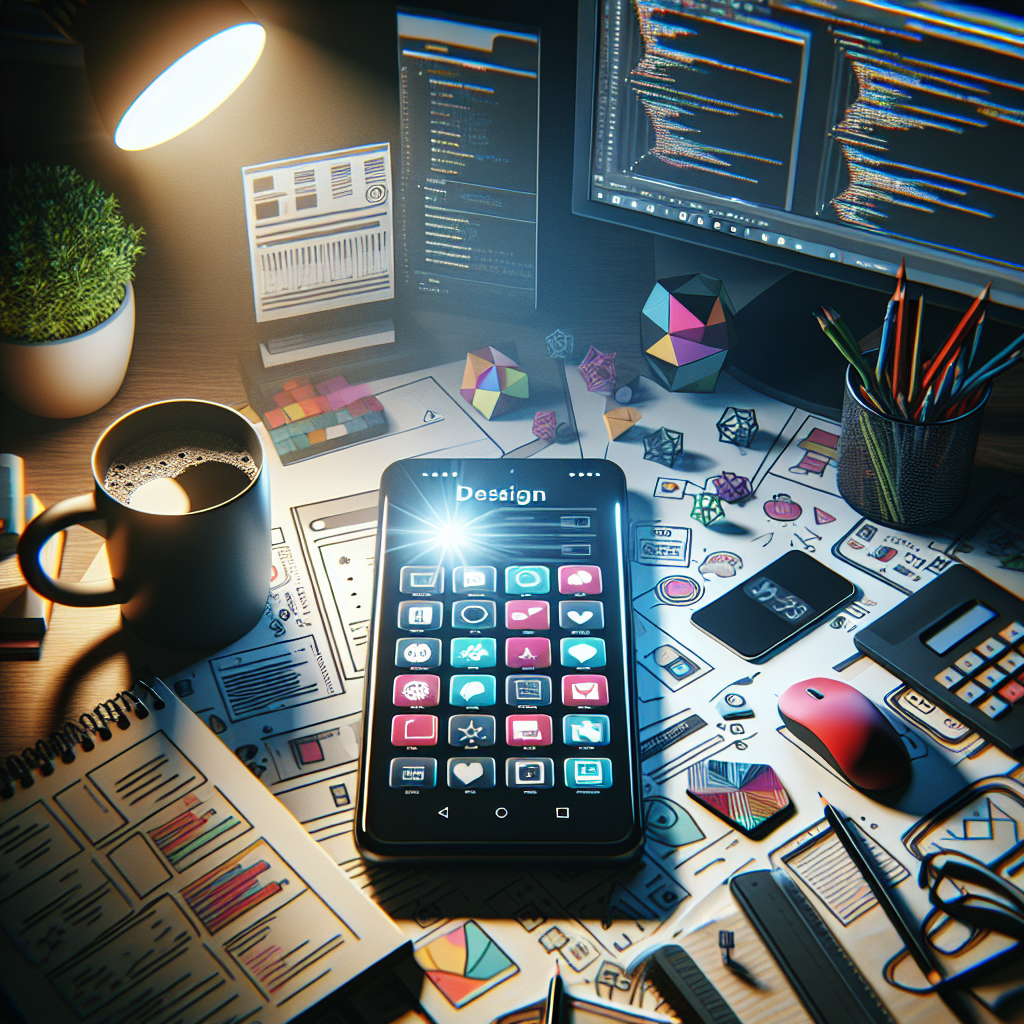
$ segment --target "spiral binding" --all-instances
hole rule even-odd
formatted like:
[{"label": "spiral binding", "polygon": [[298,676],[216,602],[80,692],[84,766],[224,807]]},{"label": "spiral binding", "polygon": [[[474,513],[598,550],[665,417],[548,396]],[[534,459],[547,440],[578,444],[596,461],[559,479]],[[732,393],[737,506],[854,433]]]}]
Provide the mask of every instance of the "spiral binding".
[{"label": "spiral binding", "polygon": [[112,726],[120,732],[131,727],[130,714],[141,721],[149,716],[151,710],[136,690],[148,691],[147,699],[153,709],[159,711],[166,705],[163,700],[147,681],[138,680],[132,690],[124,690],[97,705],[91,713],[83,713],[78,719],[67,723],[22,751],[20,755],[11,754],[0,768],[0,799],[10,799],[17,791],[16,782],[25,790],[34,784],[36,771],[44,778],[55,773],[55,762],[70,764],[76,760],[76,752],[90,752],[96,747],[96,737],[102,742],[110,740],[113,735]]}]

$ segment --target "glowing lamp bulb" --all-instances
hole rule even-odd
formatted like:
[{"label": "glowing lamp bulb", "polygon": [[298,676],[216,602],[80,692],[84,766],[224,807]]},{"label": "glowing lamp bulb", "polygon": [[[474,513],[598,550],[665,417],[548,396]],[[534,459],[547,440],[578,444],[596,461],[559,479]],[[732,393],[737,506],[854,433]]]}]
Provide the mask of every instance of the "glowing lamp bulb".
[{"label": "glowing lamp bulb", "polygon": [[264,28],[255,22],[232,26],[212,36],[183,55],[149,84],[124,113],[114,132],[115,145],[126,150],[141,150],[157,145],[180,134],[207,116],[235,91],[249,74],[261,55],[266,37]]}]

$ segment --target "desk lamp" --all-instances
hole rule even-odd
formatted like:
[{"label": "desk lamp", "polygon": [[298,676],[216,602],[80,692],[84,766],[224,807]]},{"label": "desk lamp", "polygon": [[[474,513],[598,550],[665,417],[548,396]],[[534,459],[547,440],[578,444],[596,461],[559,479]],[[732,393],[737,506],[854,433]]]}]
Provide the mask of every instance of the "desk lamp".
[{"label": "desk lamp", "polygon": [[45,15],[66,37],[82,47],[87,78],[100,119],[118,147],[127,150],[144,150],[177,136],[210,114],[244,81],[260,57],[267,34],[241,0],[57,0],[39,0]]}]

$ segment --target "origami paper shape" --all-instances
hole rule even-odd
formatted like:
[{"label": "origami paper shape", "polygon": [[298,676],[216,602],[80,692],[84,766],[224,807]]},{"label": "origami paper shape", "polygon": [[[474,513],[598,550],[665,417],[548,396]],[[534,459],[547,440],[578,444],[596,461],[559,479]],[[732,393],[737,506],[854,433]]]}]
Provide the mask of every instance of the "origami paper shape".
[{"label": "origami paper shape", "polygon": [[720,441],[734,444],[743,447],[749,447],[753,441],[759,429],[754,409],[741,409],[734,407],[727,407],[717,423]]},{"label": "origami paper shape", "polygon": [[642,414],[634,408],[629,407],[611,408],[604,413],[603,417],[609,440],[613,441],[629,430],[642,418]]},{"label": "origami paper shape", "polygon": [[671,391],[712,392],[728,351],[735,338],[733,319],[735,310],[722,282],[702,274],[659,280],[648,297],[640,316],[642,347],[648,363],[657,380]]},{"label": "origami paper shape", "polygon": [[579,366],[580,373],[587,385],[587,390],[592,392],[609,391],[613,388],[615,381],[615,353],[604,354],[591,345],[586,356]]},{"label": "origami paper shape", "polygon": [[519,971],[518,967],[487,933],[475,921],[471,920],[443,934],[416,951],[415,957],[429,979],[457,1010]]},{"label": "origami paper shape", "polygon": [[683,433],[662,427],[644,438],[644,459],[664,465],[668,467],[672,467],[683,451]]},{"label": "origami paper shape", "polygon": [[714,478],[713,482],[718,497],[730,503],[738,502],[750,497],[753,492],[750,480],[745,477],[725,470],[720,476]]},{"label": "origami paper shape", "polygon": [[543,411],[535,414],[533,422],[532,432],[539,438],[551,441],[555,439],[558,424],[555,411]]},{"label": "origami paper shape", "polygon": [[704,491],[693,495],[693,507],[689,515],[702,524],[706,526],[725,516],[720,499],[709,492]]},{"label": "origami paper shape", "polygon": [[569,358],[573,355],[574,341],[573,335],[560,329],[556,329],[545,338],[546,349],[549,357],[565,359]]},{"label": "origami paper shape", "polygon": [[515,362],[493,347],[488,346],[468,354],[460,393],[465,400],[489,419],[502,415],[513,405],[515,400],[529,398],[528,376]]}]

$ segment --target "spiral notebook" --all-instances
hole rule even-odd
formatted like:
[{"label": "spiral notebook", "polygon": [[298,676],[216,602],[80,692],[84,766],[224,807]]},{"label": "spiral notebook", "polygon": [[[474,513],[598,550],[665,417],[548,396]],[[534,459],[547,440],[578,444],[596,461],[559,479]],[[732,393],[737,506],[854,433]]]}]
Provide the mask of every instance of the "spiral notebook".
[{"label": "spiral notebook", "polygon": [[291,1020],[375,965],[395,963],[407,949],[405,937],[387,916],[349,880],[291,816],[189,709],[158,681],[119,694],[0,768],[0,984],[28,1022],[231,1024],[269,1024]]}]

